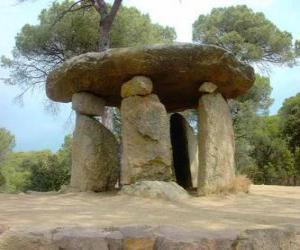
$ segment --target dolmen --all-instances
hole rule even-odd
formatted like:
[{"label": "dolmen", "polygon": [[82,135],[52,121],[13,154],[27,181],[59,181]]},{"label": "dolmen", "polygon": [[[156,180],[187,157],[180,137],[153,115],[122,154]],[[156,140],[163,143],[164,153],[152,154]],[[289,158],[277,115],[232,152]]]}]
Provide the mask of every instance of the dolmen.
[{"label": "dolmen", "polygon": [[[252,67],[239,61],[229,52],[217,46],[193,44],[173,44],[167,45],[112,49],[99,53],[86,53],[70,59],[49,74],[46,86],[47,95],[51,100],[59,102],[72,102],[72,107],[76,112],[76,124],[73,137],[71,186],[81,191],[104,191],[113,189],[118,181],[122,185],[129,185],[141,180],[174,181],[186,189],[196,188],[199,195],[213,193],[232,182],[235,177],[235,163],[234,156],[235,150],[233,125],[228,100],[239,96],[247,92],[255,82],[255,75]],[[121,113],[121,148],[112,132],[96,118],[103,115],[105,106],[119,108]],[[198,114],[198,133],[197,137],[181,112],[190,109],[196,109]]]}]

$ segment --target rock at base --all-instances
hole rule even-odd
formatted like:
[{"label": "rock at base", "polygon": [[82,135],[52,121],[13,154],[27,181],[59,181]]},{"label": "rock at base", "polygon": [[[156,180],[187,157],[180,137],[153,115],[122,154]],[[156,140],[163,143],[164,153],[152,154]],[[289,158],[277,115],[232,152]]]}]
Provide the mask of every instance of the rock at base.
[{"label": "rock at base", "polygon": [[163,225],[150,227],[145,225],[129,225],[131,226],[113,227],[104,229],[97,227],[61,227],[49,229],[39,228],[33,228],[10,230],[0,237],[0,250],[33,250],[37,249],[42,250],[81,250],[85,249],[94,250],[122,249],[135,250],[173,250],[171,249],[192,250],[207,249],[214,250],[299,250],[299,243],[297,243],[295,232],[291,230],[274,228],[266,229],[254,229],[243,232],[230,232],[226,231],[214,232],[192,231],[168,225]]},{"label": "rock at base", "polygon": [[124,185],[121,190],[120,193],[129,195],[138,196],[145,198],[159,198],[171,201],[176,201],[185,199],[189,198],[189,195],[185,189],[184,189],[176,183],[174,182],[152,181],[141,181],[134,184],[128,185]]},{"label": "rock at base", "polygon": [[199,114],[199,168],[198,191],[198,195],[203,195],[216,192],[224,187],[226,187],[231,184],[235,176],[235,169],[234,152],[235,148],[234,141],[234,134],[231,115],[228,104],[221,94],[207,94],[202,96],[199,100],[199,106],[198,110]]},{"label": "rock at base", "polygon": [[73,135],[72,156],[72,163],[71,182],[70,186],[80,191],[104,191],[113,189],[118,180],[119,174],[118,143],[114,135],[105,127],[95,119],[77,113],[75,130]]},{"label": "rock at base", "polygon": [[121,107],[122,127],[122,143],[121,176],[121,184],[131,184],[139,180],[156,180],[167,181],[173,179],[171,166],[172,162],[169,119],[166,111],[156,95],[149,95],[147,96],[133,96],[123,99]]},{"label": "rock at base", "polygon": [[79,93],[75,93],[72,97],[72,109],[82,114],[93,116],[102,116],[104,112],[105,102],[102,98],[86,92],[81,92]]},{"label": "rock at base", "polygon": [[142,76],[135,76],[129,81],[123,84],[121,88],[121,94],[122,98],[125,98],[130,96],[139,95],[143,96],[151,94],[153,88],[153,84],[150,78],[149,78]]}]

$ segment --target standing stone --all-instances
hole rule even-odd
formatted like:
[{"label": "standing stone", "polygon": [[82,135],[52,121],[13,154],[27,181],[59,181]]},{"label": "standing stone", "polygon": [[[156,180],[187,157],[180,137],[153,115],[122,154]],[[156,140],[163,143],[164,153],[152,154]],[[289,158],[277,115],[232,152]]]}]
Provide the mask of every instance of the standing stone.
[{"label": "standing stone", "polygon": [[121,90],[121,97],[125,98],[131,96],[138,95],[143,96],[151,94],[153,88],[153,84],[150,78],[149,78],[142,76],[135,76],[129,81],[123,84]]},{"label": "standing stone", "polygon": [[208,82],[204,82],[199,88],[199,92],[206,93],[213,93],[218,88],[214,83]]},{"label": "standing stone", "polygon": [[71,188],[75,188],[81,191],[95,191],[95,192],[113,189],[118,180],[119,174],[118,151],[118,143],[113,134],[105,127],[95,119],[81,114],[77,113],[75,130],[73,135],[72,156]]},{"label": "standing stone", "polygon": [[133,96],[123,99],[121,106],[122,128],[122,142],[123,146],[122,150],[121,169],[121,184],[130,184],[140,180],[157,180],[166,181],[172,179],[172,173],[171,168],[172,160],[170,136],[169,119],[165,108],[160,102],[157,96],[153,94],[146,96]]},{"label": "standing stone", "polygon": [[91,116],[102,116],[104,112],[105,102],[102,98],[86,92],[81,92],[79,93],[75,93],[72,97],[72,109],[79,113]]},{"label": "standing stone", "polygon": [[221,94],[217,93],[218,94],[206,94],[202,96],[199,101],[199,166],[198,193],[202,195],[215,192],[220,188],[224,187],[231,183],[235,175],[235,169],[234,152],[235,148],[234,143],[234,134],[232,120],[228,104]]},{"label": "standing stone", "polygon": [[186,120],[187,119],[184,119],[184,123],[185,131],[187,139],[188,147],[188,151],[190,166],[191,178],[192,182],[192,186],[193,188],[197,188],[198,186],[198,176],[199,164],[198,157],[199,153],[198,152],[198,141],[197,137],[194,132],[193,129]]}]

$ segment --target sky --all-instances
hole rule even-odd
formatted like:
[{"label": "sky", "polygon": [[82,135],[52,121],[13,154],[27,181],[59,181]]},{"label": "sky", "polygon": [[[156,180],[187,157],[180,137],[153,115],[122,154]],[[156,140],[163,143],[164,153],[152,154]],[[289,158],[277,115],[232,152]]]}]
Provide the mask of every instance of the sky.
[{"label": "sky", "polygon": [[[14,97],[20,92],[19,88],[4,85],[0,80],[0,127],[6,127],[16,138],[16,144],[15,151],[20,151],[50,149],[56,151],[61,145],[66,134],[72,133],[73,127],[73,116],[69,104],[64,104],[60,105],[60,111],[58,115],[54,115],[46,111],[43,104],[45,99],[44,91],[30,93],[24,97],[24,106],[14,102]],[[177,41],[184,42],[191,42],[192,38],[192,24],[200,14],[209,14],[212,8],[228,6],[241,4],[245,4],[254,10],[263,12],[265,16],[281,29],[290,32],[295,39],[300,39],[300,30],[299,26],[300,14],[300,0],[294,0],[186,0],[123,0],[125,6],[133,6],[139,9],[143,13],[148,13],[153,22],[174,27],[177,34]],[[0,55],[10,56],[14,45],[14,39],[16,35],[25,23],[36,24],[38,21],[38,15],[43,8],[47,8],[51,4],[52,0],[29,0],[27,3],[17,4],[15,0],[0,0]],[[270,110],[271,114],[276,114],[285,99],[300,92],[300,65],[292,68],[286,67],[273,67],[270,74],[271,84],[273,88],[272,96],[275,101]],[[8,72],[0,68],[0,78],[4,78],[8,76]]]}]

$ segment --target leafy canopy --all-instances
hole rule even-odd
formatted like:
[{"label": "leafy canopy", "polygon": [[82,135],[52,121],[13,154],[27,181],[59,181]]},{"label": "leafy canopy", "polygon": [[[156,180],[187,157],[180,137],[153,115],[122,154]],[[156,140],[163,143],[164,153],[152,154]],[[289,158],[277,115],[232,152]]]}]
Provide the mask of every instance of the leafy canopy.
[{"label": "leafy canopy", "polygon": [[0,163],[0,191],[9,192],[15,192],[31,190],[38,191],[48,191],[59,190],[63,184],[68,184],[70,179],[71,163],[71,144],[72,138],[66,135],[64,143],[58,151],[57,153],[53,153],[49,150],[22,152],[10,152],[2,163]]},{"label": "leafy canopy", "polygon": [[[94,8],[84,9],[72,12],[70,12],[57,22],[58,17],[75,2],[67,0],[60,2],[54,2],[49,9],[44,9],[39,16],[39,24],[35,25],[25,24],[20,33],[17,34],[12,59],[2,57],[2,65],[11,68],[11,77],[9,83],[14,84],[18,84],[23,87],[25,91],[33,86],[43,86],[48,73],[69,58],[73,56],[92,51],[98,51],[99,33],[99,23],[100,19],[99,15]],[[176,34],[173,28],[167,27],[152,23],[148,15],[144,15],[135,8],[121,7],[115,20],[111,32],[111,47],[122,47],[158,43],[169,43],[175,40]]]},{"label": "leafy canopy", "polygon": [[299,41],[293,47],[292,35],[286,31],[282,31],[266,18],[263,13],[254,11],[245,5],[236,6],[221,8],[214,8],[209,15],[200,15],[193,25],[193,41],[208,44],[212,44],[217,45],[225,49],[230,51],[241,60],[250,63],[264,64],[273,63],[280,64],[284,63],[293,64],[295,63],[296,49],[297,45],[299,48]]},{"label": "leafy canopy", "polygon": [[288,139],[289,145],[292,151],[296,152],[297,148],[300,148],[300,93],[298,93],[298,94],[285,100],[280,110],[279,111],[279,115],[281,119],[282,128],[284,136]]},{"label": "leafy canopy", "polygon": [[4,128],[0,128],[0,163],[4,160],[8,153],[10,153],[15,145],[15,138],[8,130]]}]

